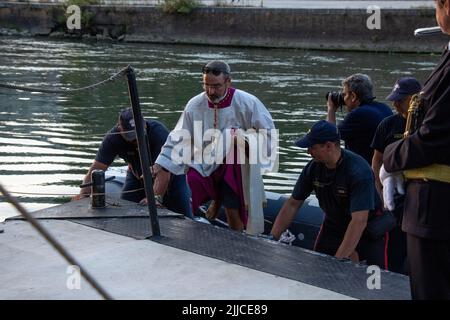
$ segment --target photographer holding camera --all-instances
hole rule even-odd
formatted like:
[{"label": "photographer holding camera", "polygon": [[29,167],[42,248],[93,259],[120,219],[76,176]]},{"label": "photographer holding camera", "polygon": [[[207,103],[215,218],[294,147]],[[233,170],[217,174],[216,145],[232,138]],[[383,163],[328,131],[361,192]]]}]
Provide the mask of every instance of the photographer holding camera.
[{"label": "photographer holding camera", "polygon": [[342,83],[343,92],[330,92],[326,94],[327,102],[327,121],[336,125],[336,112],[339,107],[345,106],[348,113],[343,120],[337,124],[341,138],[345,143],[346,149],[355,152],[364,158],[370,165],[372,161],[373,151],[371,144],[378,125],[383,119],[393,114],[389,106],[383,103],[376,102],[372,92],[373,90],[373,85],[369,76],[364,74],[355,74],[346,78]]}]

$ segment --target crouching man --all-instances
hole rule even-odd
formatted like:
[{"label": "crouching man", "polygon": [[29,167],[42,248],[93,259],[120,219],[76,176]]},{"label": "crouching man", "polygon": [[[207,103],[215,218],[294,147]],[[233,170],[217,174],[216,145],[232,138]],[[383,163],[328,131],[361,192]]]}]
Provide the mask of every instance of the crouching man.
[{"label": "crouching man", "polygon": [[355,262],[366,260],[367,264],[386,268],[385,255],[385,237],[381,236],[377,239],[372,239],[366,231],[367,221],[378,213],[380,213],[381,201],[375,189],[374,178],[371,168],[361,156],[340,147],[340,139],[338,130],[334,124],[323,120],[315,123],[306,136],[295,143],[302,148],[308,148],[308,152],[313,158],[302,171],[291,196],[282,207],[275,221],[271,233],[275,239],[279,239],[280,236],[293,220],[306,198],[314,191],[318,199],[321,208],[325,214],[325,218],[315,244],[314,250],[323,253],[339,258],[350,259]]}]

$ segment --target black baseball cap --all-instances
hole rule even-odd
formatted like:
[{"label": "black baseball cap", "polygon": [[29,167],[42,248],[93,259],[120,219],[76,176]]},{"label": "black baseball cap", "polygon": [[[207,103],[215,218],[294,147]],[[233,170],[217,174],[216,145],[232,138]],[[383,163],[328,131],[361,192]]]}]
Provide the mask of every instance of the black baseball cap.
[{"label": "black baseball cap", "polygon": [[296,141],[295,144],[299,147],[304,148],[308,148],[316,144],[321,144],[325,143],[329,141],[332,142],[339,141],[340,139],[339,131],[335,125],[329,122],[324,120],[320,120],[314,124],[308,132],[306,136]]}]

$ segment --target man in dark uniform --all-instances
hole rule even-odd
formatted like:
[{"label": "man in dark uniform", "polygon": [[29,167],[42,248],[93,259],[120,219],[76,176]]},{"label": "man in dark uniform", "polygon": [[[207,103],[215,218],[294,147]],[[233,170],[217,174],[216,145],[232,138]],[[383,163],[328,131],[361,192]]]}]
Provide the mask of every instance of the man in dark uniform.
[{"label": "man in dark uniform", "polygon": [[[374,150],[374,154],[372,160],[372,168],[375,174],[376,188],[381,198],[383,196],[382,185],[379,177],[380,169],[382,165],[383,155],[386,146],[403,138],[403,134],[405,130],[407,114],[410,102],[413,95],[419,93],[421,89],[421,85],[418,80],[412,77],[403,77],[397,80],[392,91],[385,99],[392,101],[394,107],[397,113],[382,120],[377,129],[371,146]],[[388,269],[395,272],[406,274],[405,262],[406,258],[406,235],[401,229],[401,222],[403,211],[403,207],[404,195],[396,194],[396,201],[397,205],[395,207],[389,207],[391,203],[385,204],[385,208],[392,211],[398,220],[398,224],[394,229],[389,232],[388,247]]]},{"label": "man in dark uniform", "polygon": [[285,203],[276,218],[271,233],[275,239],[279,239],[280,235],[290,224],[306,198],[314,191],[318,199],[320,206],[325,213],[325,218],[315,244],[314,250],[339,258],[348,258],[355,262],[366,260],[369,265],[377,265],[385,269],[385,245],[384,238],[371,239],[365,231],[368,220],[374,216],[380,210],[381,202],[375,189],[373,173],[366,161],[360,156],[350,151],[341,148],[338,130],[334,124],[323,120],[316,123],[305,137],[296,142],[296,145],[302,148],[307,148],[313,159],[304,168],[296,184],[291,196]]},{"label": "man in dark uniform", "polygon": [[[406,138],[387,146],[385,150],[383,160],[386,171],[390,172],[403,171],[407,179],[405,204],[402,228],[407,234],[407,249],[412,299],[450,299],[450,203],[449,199],[450,191],[450,52],[447,47],[440,62],[425,82],[421,96],[421,106],[425,113],[423,120],[417,131]],[[443,32],[450,35],[450,0],[436,0],[436,19]]]},{"label": "man in dark uniform", "polygon": [[[386,117],[392,115],[392,111],[386,104],[375,101],[373,94],[373,85],[369,76],[364,74],[355,74],[346,78],[342,83],[342,88],[343,101],[347,109],[348,113],[343,120],[337,124],[340,134],[342,140],[344,140],[346,149],[362,156],[370,166],[372,159],[373,151],[370,146],[378,124]],[[336,124],[336,112],[338,107],[333,101],[330,93],[327,103],[327,121]]]},{"label": "man in dark uniform", "polygon": [[[83,181],[83,183],[87,183],[91,181],[91,172],[96,169],[106,171],[116,157],[122,158],[128,165],[127,174],[122,193],[121,198],[129,201],[146,203],[145,192],[143,188],[142,172],[138,150],[133,114],[131,108],[127,108],[120,112],[117,125],[112,128],[104,138],[98,150],[97,155]],[[162,189],[158,180],[155,180],[153,187],[156,201],[170,210],[192,217],[190,206],[190,192],[186,182],[186,175],[173,176],[168,172],[164,172],[167,177],[164,181],[169,184],[165,194],[161,194],[160,190]],[[145,120],[145,126],[149,140],[149,149],[151,156],[151,163],[154,163],[169,134],[168,130],[161,122],[154,120]],[[76,199],[90,195],[90,187],[80,189],[80,195],[74,198]],[[130,192],[139,189],[138,191]]]}]

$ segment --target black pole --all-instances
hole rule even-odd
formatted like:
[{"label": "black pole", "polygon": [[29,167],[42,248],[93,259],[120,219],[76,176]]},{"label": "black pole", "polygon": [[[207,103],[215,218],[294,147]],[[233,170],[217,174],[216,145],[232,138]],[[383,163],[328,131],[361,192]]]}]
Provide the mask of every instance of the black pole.
[{"label": "black pole", "polygon": [[160,236],[160,229],[158,220],[155,200],[154,198],[152,177],[150,169],[150,157],[148,147],[148,137],[143,125],[144,121],[141,112],[135,75],[132,67],[128,66],[126,74],[127,76],[130,100],[132,105],[133,116],[135,123],[135,128],[142,171],[145,191],[149,213],[152,232],[152,236]]}]

